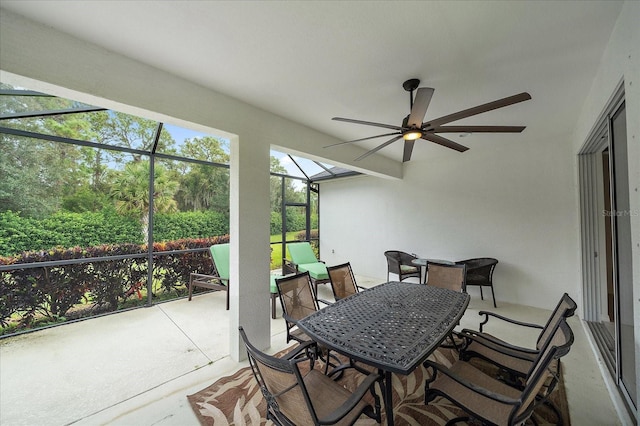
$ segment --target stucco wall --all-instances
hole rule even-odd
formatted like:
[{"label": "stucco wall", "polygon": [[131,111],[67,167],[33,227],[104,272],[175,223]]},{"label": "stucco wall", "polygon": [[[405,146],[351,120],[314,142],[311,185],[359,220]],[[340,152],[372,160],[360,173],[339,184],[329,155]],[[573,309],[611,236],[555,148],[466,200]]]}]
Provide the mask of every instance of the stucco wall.
[{"label": "stucco wall", "polygon": [[[429,161],[406,163],[404,180],[400,181],[363,177],[321,184],[321,257],[330,264],[350,260],[356,274],[386,278],[385,250],[398,249],[425,257],[456,260],[474,257],[496,257],[500,262],[495,271],[494,279],[497,300],[551,308],[565,291],[575,295],[579,285],[579,256],[577,211],[577,196],[574,186],[574,161],[568,133],[554,140],[540,140],[534,143],[521,143],[515,139],[494,144],[490,147],[476,146],[462,154],[436,147],[421,147],[433,151]],[[479,293],[472,287],[470,294]]]}]

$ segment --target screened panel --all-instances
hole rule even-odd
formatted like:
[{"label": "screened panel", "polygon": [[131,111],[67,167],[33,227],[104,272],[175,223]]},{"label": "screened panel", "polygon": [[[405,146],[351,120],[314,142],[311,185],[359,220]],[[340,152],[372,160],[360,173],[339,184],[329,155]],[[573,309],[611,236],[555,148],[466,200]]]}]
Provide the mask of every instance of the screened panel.
[{"label": "screened panel", "polygon": [[187,159],[192,159],[227,165],[229,164],[229,156],[230,150],[229,141],[224,138],[167,124],[164,124],[161,131],[161,140],[172,140],[172,145],[160,144],[156,150],[157,153],[177,155]]},{"label": "screened panel", "polygon": [[211,238],[229,234],[229,169],[200,163],[161,159],[156,162],[154,170],[154,210],[155,214],[153,236],[155,242],[168,242],[189,239]]},{"label": "screened panel", "polygon": [[4,91],[0,99],[0,113],[3,117],[15,115],[25,116],[34,115],[43,115],[58,111],[81,110],[94,107],[90,105],[71,100],[38,93],[23,89],[15,89],[7,84],[0,83],[0,90]]},{"label": "screened panel", "polygon": [[147,292],[145,287],[147,274],[146,258],[135,258],[39,267],[0,272],[0,282],[7,296],[7,302],[0,305],[0,321],[2,325],[2,334],[16,332],[26,328],[32,328],[58,322],[77,319],[131,307],[142,306],[146,303]]},{"label": "screened panel", "polygon": [[[0,166],[4,178],[0,187],[0,256],[18,257],[15,262],[26,263],[20,257],[22,252],[44,252],[39,256],[30,257],[31,261],[47,261],[65,258],[93,257],[101,255],[99,250],[89,248],[109,244],[129,244],[121,249],[129,253],[139,253],[143,249],[135,246],[143,243],[143,207],[148,197],[148,171],[144,171],[144,162],[135,162],[131,156],[120,155],[121,164],[117,166],[109,152],[92,148],[51,142],[2,134],[0,138]],[[78,246],[88,250],[77,250]],[[137,215],[132,214],[137,207]]]}]

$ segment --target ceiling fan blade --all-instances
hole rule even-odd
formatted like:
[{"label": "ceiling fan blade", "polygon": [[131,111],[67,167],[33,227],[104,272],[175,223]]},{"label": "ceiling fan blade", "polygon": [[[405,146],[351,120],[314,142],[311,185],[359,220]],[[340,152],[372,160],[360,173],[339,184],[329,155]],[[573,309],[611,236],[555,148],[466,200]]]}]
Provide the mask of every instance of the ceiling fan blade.
[{"label": "ceiling fan blade", "polygon": [[337,117],[333,117],[332,120],[339,121],[347,122],[357,124],[367,125],[371,126],[387,128],[394,130],[402,130],[402,128],[403,127],[386,124],[371,122],[359,120],[345,118]]},{"label": "ceiling fan blade", "polygon": [[405,140],[403,156],[403,162],[407,162],[410,161],[414,145],[415,140]]},{"label": "ceiling fan blade", "polygon": [[361,156],[355,159],[354,161],[359,161],[373,154],[383,148],[402,138],[402,135],[399,135],[395,137],[378,146],[367,152]]},{"label": "ceiling fan blade", "polygon": [[468,126],[444,126],[436,127],[430,132],[437,133],[483,133],[487,132],[504,133],[520,133],[527,127],[523,126],[478,126],[470,125]]},{"label": "ceiling fan blade", "polygon": [[470,148],[464,146],[445,138],[435,134],[431,133],[425,133],[422,138],[427,140],[457,151],[462,153]]},{"label": "ceiling fan blade", "polygon": [[434,88],[418,88],[417,92],[407,124],[408,126],[420,128],[422,124],[424,118],[434,92]]},{"label": "ceiling fan blade", "polygon": [[519,94],[484,104],[464,110],[445,116],[432,120],[424,125],[423,128],[429,128],[438,127],[444,124],[479,114],[531,99],[531,97],[528,93],[524,92]]},{"label": "ceiling fan blade", "polygon": [[337,143],[325,146],[322,148],[327,148],[335,146],[357,142],[374,139],[377,138],[387,136],[397,135],[399,133],[395,132],[393,133],[383,134],[364,138],[353,140],[342,142]]}]

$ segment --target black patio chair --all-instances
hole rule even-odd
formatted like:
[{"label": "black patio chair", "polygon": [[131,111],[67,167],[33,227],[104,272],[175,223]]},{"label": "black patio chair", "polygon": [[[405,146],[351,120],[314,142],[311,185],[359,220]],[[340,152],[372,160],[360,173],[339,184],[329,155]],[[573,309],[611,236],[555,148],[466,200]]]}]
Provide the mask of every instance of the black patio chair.
[{"label": "black patio chair", "polygon": [[389,250],[384,253],[387,259],[388,268],[387,281],[389,281],[389,274],[392,273],[398,275],[398,280],[402,281],[407,278],[414,277],[421,279],[421,268],[412,264],[412,261],[418,257],[398,250]]}]

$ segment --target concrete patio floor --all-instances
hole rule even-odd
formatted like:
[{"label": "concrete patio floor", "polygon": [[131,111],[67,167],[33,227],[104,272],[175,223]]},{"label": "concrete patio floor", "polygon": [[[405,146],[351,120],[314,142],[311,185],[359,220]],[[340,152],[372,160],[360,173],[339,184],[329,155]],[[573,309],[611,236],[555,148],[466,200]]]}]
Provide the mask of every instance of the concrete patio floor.
[{"label": "concrete patio floor", "polygon": [[[218,379],[247,364],[233,362],[228,355],[228,314],[225,310],[225,296],[221,291],[194,297],[190,302],[184,299],[8,338],[0,340],[0,422],[3,426],[24,425],[199,425],[185,397],[206,387]],[[618,415],[602,375],[598,360],[586,336],[582,321],[574,317],[569,320],[575,335],[575,342],[569,354],[563,359],[565,380],[572,425],[612,425],[627,424]],[[543,324],[551,312],[525,306],[499,303],[497,311],[506,316]],[[479,321],[478,310],[494,310],[490,300],[480,300],[479,296],[471,291],[472,301],[459,326],[477,329]],[[488,325],[497,326],[487,330],[515,343],[535,345],[535,333],[519,334],[497,321],[490,321]],[[285,326],[278,306],[278,319],[271,320],[272,344],[269,351],[273,353],[285,347]],[[365,277],[358,277],[358,284],[368,287],[379,282]],[[330,288],[320,285],[320,297],[331,300]],[[550,302],[550,310],[556,302]]]}]

